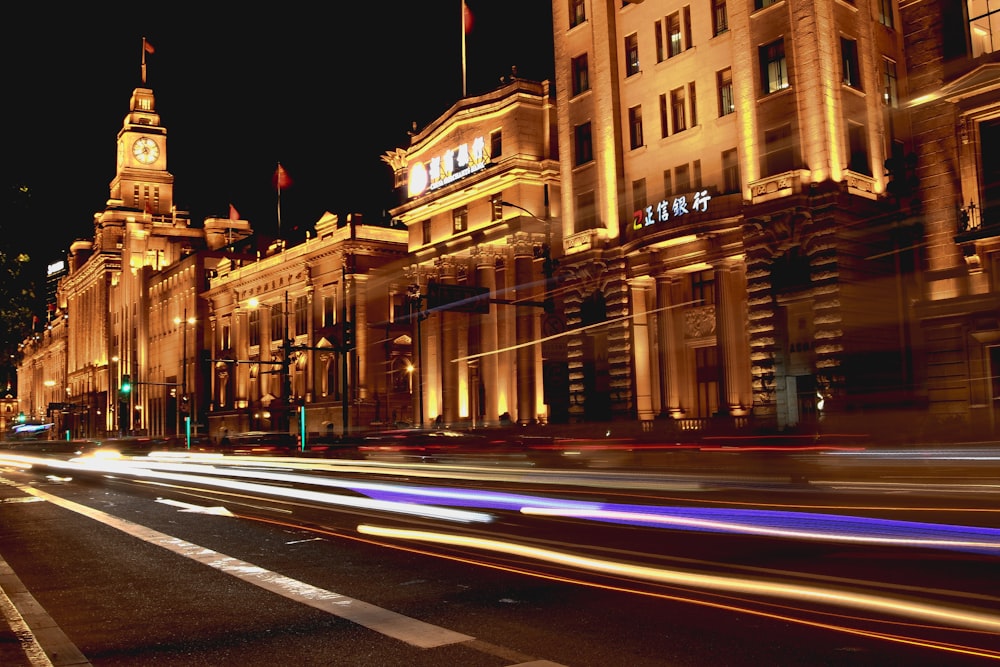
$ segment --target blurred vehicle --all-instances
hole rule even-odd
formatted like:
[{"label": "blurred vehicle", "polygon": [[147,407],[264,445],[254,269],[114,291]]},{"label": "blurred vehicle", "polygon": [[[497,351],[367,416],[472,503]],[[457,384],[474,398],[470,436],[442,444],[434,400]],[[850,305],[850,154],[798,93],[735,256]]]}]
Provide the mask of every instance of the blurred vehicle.
[{"label": "blurred vehicle", "polygon": [[126,437],[110,438],[94,441],[95,445],[83,451],[83,455],[89,455],[100,458],[115,458],[123,456],[143,456],[155,451],[166,451],[178,448],[168,438],[141,436],[128,436]]},{"label": "blurred vehicle", "polygon": [[441,428],[424,429],[414,428],[386,430],[366,435],[358,446],[358,452],[366,458],[389,460],[405,460],[442,461],[462,455],[475,453],[482,454],[495,452],[498,448],[495,441],[482,435]]},{"label": "blurred vehicle", "polygon": [[13,450],[25,454],[63,454],[67,453],[80,455],[95,448],[99,445],[99,441],[86,439],[63,440],[22,439],[0,442],[0,449]]},{"label": "blurred vehicle", "polygon": [[296,436],[289,433],[279,432],[252,431],[228,435],[220,440],[217,450],[225,454],[244,455],[288,456],[297,454],[298,449],[298,441]]},{"label": "blurred vehicle", "polygon": [[307,438],[306,445],[302,454],[308,456],[339,459],[363,459],[364,455],[360,450],[360,445],[364,442],[363,438],[350,436],[346,437],[325,435]]}]

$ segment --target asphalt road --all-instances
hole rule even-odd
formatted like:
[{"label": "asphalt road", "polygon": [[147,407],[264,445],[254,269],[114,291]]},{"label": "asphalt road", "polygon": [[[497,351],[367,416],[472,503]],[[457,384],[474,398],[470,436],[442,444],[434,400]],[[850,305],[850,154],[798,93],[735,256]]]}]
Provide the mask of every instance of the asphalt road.
[{"label": "asphalt road", "polygon": [[[745,602],[738,594],[706,594],[677,585],[639,585],[629,576],[614,574],[583,577],[567,565],[528,566],[524,557],[504,554],[487,560],[470,548],[435,549],[422,543],[374,542],[357,531],[358,523],[375,523],[380,514],[362,510],[323,512],[300,503],[279,503],[245,492],[198,489],[195,484],[100,478],[88,481],[5,468],[0,475],[0,577],[7,628],[0,635],[0,665],[272,665],[284,661],[307,665],[584,665],[981,665],[985,659],[913,646],[879,635],[837,630],[845,621],[838,610],[797,610],[785,600]],[[984,599],[965,598],[964,606],[988,608],[997,601],[985,583],[995,579],[996,558],[963,552],[798,544],[776,539],[629,528],[602,529],[601,554],[649,565],[651,556],[717,561],[861,582],[881,571],[900,597],[913,597],[926,588],[965,590]],[[790,483],[784,487],[751,485],[722,494],[677,484],[627,492],[627,497],[677,501],[759,505],[762,497],[783,505],[818,504],[817,490]],[[568,547],[584,535],[564,522],[557,526],[502,513],[497,535],[550,540]],[[969,497],[932,496],[950,519],[970,504]],[[848,498],[870,515],[878,504],[834,489],[823,490],[823,502]],[[382,520],[385,525],[441,530],[433,519]],[[912,494],[907,518],[928,518],[926,496]],[[400,469],[381,479],[414,482],[413,470]],[[981,631],[967,633],[968,644],[990,644]],[[490,488],[524,492],[526,487],[493,481]],[[893,633],[905,637],[909,622],[899,621]],[[597,493],[605,500],[624,491],[604,489]],[[571,486],[577,499],[593,492]],[[482,486],[484,482],[454,482],[454,486]]]}]

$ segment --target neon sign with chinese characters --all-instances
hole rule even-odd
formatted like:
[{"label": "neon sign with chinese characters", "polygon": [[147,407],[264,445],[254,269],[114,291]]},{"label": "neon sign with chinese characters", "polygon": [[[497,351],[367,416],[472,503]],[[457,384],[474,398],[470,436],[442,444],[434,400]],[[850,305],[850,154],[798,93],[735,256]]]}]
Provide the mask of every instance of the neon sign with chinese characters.
[{"label": "neon sign with chinese characters", "polygon": [[466,177],[483,169],[489,164],[489,158],[484,137],[478,136],[470,143],[464,143],[428,160],[411,163],[409,167],[408,196],[413,197],[418,196],[429,190],[435,190]]},{"label": "neon sign with chinese characters", "polygon": [[669,200],[665,199],[635,211],[633,215],[632,230],[638,230],[664,222],[682,217],[690,213],[701,212],[707,212],[709,202],[711,198],[707,190],[701,190],[691,195],[691,200],[689,205],[688,195],[676,196]]}]

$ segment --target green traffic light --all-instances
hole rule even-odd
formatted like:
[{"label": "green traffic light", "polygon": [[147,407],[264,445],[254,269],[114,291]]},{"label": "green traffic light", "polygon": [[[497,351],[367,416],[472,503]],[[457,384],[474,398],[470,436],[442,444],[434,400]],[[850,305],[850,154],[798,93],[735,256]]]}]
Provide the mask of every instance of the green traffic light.
[{"label": "green traffic light", "polygon": [[130,376],[124,375],[121,382],[120,389],[120,394],[126,395],[130,393],[132,386],[130,380]]}]

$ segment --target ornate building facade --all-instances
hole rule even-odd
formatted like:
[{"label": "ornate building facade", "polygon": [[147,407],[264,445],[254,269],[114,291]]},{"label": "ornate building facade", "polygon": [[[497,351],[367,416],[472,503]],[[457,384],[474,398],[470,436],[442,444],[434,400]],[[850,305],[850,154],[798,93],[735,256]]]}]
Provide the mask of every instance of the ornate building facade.
[{"label": "ornate building facade", "polygon": [[[770,432],[847,430],[911,438],[996,434],[1000,415],[1000,215],[1000,46],[993,30],[1000,13],[973,0],[762,0],[703,4],[553,0],[555,84],[510,78],[493,91],[462,99],[383,160],[392,168],[399,197],[390,226],[325,216],[305,244],[254,248],[248,222],[210,219],[197,229],[173,205],[173,178],[166,169],[166,138],[149,87],[136,88],[118,140],[119,160],[106,209],[95,215],[95,238],[74,243],[49,331],[27,343],[18,393],[22,410],[41,417],[56,404],[74,434],[126,431],[172,434],[189,419],[211,435],[251,429],[299,428],[318,435],[395,423],[466,425],[622,421],[663,433],[719,427]],[[124,405],[116,399],[124,376],[136,387]]]},{"label": "ornate building facade", "polygon": [[497,89],[482,95],[464,98],[426,127],[412,134],[411,144],[383,157],[393,169],[401,203],[389,213],[408,229],[408,265],[393,283],[393,298],[398,305],[410,304],[417,346],[417,369],[422,372],[417,422],[440,418],[444,424],[491,425],[508,419],[524,425],[565,419],[565,381],[559,371],[561,341],[542,342],[562,330],[557,310],[544,304],[560,238],[560,194],[555,109],[548,82],[533,82],[512,76]]}]

